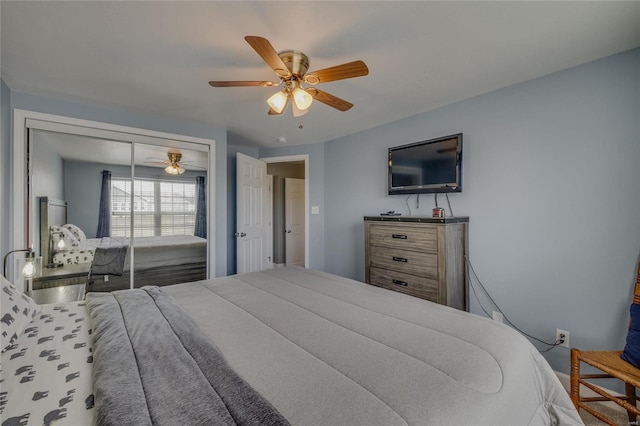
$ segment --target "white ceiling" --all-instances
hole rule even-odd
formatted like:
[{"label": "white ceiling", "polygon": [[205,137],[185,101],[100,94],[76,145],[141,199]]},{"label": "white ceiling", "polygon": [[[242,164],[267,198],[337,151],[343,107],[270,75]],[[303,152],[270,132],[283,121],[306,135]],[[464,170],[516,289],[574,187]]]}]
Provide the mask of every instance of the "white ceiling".
[{"label": "white ceiling", "polygon": [[[129,166],[131,162],[131,145],[126,142],[96,138],[82,135],[69,134],[49,131],[33,130],[33,137],[34,149],[41,145],[46,145],[48,150],[54,152],[66,161],[90,162],[108,165],[120,165]],[[134,153],[135,165],[162,168],[167,166],[161,162],[168,159],[168,152],[178,152],[182,154],[181,165],[188,170],[207,170],[208,158],[208,153],[204,151],[198,151],[179,148],[172,148],[156,145],[136,143]]]},{"label": "white ceiling", "polygon": [[[112,105],[227,128],[231,141],[260,146],[278,146],[277,137],[285,136],[291,145],[330,140],[629,49],[640,46],[640,2],[591,1],[545,2],[498,2],[302,1],[298,2],[248,1],[153,2],[143,1],[30,2],[2,0],[1,4],[1,76],[12,89],[58,95],[73,99]],[[289,111],[281,116],[267,116],[266,100],[277,88],[210,88],[208,80],[275,80],[274,74],[244,40],[245,34],[267,37],[277,50],[296,49],[309,55],[311,71],[359,59],[366,62],[370,70],[369,76],[323,84],[320,88],[355,104],[351,110],[342,113],[316,101],[306,116],[294,120]]]}]

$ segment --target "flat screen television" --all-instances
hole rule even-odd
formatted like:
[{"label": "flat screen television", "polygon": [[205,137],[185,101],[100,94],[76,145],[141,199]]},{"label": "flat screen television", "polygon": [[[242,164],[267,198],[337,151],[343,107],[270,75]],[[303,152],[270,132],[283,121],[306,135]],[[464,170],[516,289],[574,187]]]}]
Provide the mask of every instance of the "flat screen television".
[{"label": "flat screen television", "polygon": [[462,192],[462,133],[390,148],[388,152],[388,194],[396,194],[438,193],[451,192]]}]

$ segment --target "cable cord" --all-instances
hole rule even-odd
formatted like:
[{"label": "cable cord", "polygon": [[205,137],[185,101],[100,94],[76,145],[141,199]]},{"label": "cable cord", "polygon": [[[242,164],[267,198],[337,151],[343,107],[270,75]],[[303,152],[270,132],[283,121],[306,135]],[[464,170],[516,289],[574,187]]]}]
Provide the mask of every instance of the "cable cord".
[{"label": "cable cord", "polygon": [[449,207],[450,217],[455,217],[455,216],[452,210],[448,195],[449,194],[445,192],[445,194],[448,206]]},{"label": "cable cord", "polygon": [[412,215],[411,209],[409,204],[409,200],[411,196],[412,195],[408,195],[406,199],[406,204],[409,211],[409,216],[413,216]]},{"label": "cable cord", "polygon": [[488,317],[492,317],[484,307],[477,294],[473,284],[473,280],[469,272],[470,270],[473,274],[473,276],[491,302],[502,315],[506,323],[519,332],[527,337],[551,347],[547,349],[539,352],[546,352],[561,344],[560,339],[557,340],[553,343],[546,342],[525,332],[512,323],[500,308],[488,292],[477,275],[467,255],[464,256],[469,267],[467,273],[471,289],[482,310]]}]

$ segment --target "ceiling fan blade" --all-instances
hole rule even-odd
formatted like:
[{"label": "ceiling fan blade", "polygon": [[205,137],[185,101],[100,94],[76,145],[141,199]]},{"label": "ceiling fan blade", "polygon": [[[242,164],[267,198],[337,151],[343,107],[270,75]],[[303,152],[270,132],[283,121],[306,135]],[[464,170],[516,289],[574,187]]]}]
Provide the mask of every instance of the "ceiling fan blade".
[{"label": "ceiling fan blade", "polygon": [[267,65],[269,65],[279,77],[286,78],[290,76],[291,74],[287,67],[271,44],[266,38],[255,36],[246,36],[245,39],[251,46],[261,57]]},{"label": "ceiling fan blade", "polygon": [[326,92],[320,90],[316,88],[307,88],[306,91],[316,100],[341,111],[346,111],[353,107],[353,104]]},{"label": "ceiling fan blade", "polygon": [[309,84],[315,84],[324,83],[332,81],[351,78],[368,75],[369,71],[365,63],[360,60],[355,61],[332,67],[306,73],[304,76],[304,81]]},{"label": "ceiling fan blade", "polygon": [[213,87],[271,87],[277,84],[270,81],[210,81],[209,84]]}]

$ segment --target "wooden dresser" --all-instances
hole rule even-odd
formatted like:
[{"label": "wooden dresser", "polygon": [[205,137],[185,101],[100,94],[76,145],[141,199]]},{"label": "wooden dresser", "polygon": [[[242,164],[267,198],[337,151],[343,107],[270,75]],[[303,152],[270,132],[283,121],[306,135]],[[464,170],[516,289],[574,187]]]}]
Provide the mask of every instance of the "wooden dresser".
[{"label": "wooden dresser", "polygon": [[368,216],[364,218],[365,228],[365,241],[366,283],[404,293],[463,310],[468,310],[465,256],[467,252],[468,217],[443,218]]}]

